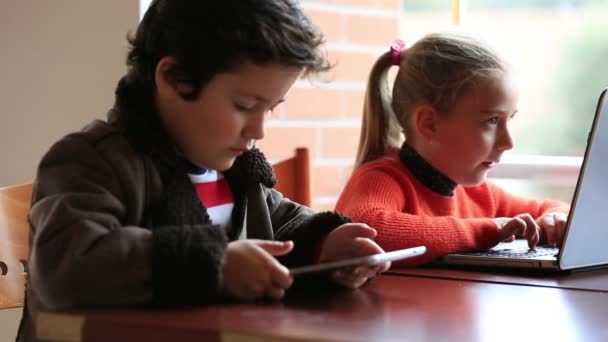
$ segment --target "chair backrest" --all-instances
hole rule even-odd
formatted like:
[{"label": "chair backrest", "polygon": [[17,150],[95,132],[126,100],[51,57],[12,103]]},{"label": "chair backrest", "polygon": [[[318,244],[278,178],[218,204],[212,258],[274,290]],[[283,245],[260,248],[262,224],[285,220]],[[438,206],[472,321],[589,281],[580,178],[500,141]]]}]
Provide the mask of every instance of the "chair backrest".
[{"label": "chair backrest", "polygon": [[29,232],[28,217],[27,219],[32,193],[32,183],[0,188],[0,308],[10,308],[23,306],[24,298],[24,289],[26,282],[26,265],[29,251],[28,236]]},{"label": "chair backrest", "polygon": [[310,156],[308,148],[304,147],[300,147],[295,149],[295,156],[278,162],[272,165],[277,179],[277,183],[275,189],[282,193],[286,197],[297,203],[310,207],[312,203],[311,195]]}]

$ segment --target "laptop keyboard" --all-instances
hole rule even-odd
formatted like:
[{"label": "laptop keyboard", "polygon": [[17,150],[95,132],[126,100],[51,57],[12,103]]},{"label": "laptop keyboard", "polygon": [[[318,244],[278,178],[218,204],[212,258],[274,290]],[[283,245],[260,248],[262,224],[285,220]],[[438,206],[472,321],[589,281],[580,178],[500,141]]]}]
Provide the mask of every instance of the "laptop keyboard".
[{"label": "laptop keyboard", "polygon": [[486,251],[475,253],[467,253],[468,255],[487,256],[501,257],[516,258],[531,258],[543,256],[553,256],[557,257],[559,249],[555,247],[547,247],[537,246],[534,251],[527,248],[521,249],[491,249]]}]

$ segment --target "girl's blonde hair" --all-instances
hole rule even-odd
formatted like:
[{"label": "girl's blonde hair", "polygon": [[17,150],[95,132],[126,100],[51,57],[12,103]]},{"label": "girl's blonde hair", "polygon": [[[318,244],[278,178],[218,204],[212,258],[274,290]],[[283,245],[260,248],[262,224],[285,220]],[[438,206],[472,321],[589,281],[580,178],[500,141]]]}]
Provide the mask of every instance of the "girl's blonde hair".
[{"label": "girl's blonde hair", "polygon": [[465,34],[444,32],[427,35],[410,47],[402,52],[397,75],[394,82],[391,97],[387,80],[388,71],[393,64],[393,57],[390,51],[381,55],[375,63],[369,76],[364,105],[362,127],[354,171],[365,163],[383,156],[389,148],[400,147],[406,137],[412,134],[411,117],[417,107],[426,103],[441,112],[449,111],[457,99],[470,89],[471,85],[480,80],[491,78],[507,70],[507,63],[492,50],[481,42]]}]

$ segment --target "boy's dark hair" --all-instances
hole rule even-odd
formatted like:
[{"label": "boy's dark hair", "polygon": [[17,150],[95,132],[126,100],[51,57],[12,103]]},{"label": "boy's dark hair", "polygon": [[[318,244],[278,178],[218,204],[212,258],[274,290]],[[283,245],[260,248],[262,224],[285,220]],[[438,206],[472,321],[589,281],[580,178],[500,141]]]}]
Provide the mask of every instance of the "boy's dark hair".
[{"label": "boy's dark hair", "polygon": [[297,1],[291,0],[154,0],[144,16],[134,36],[128,37],[131,47],[127,60],[128,72],[121,80],[116,91],[116,103],[119,108],[151,105],[154,97],[155,85],[154,76],[156,65],[162,57],[171,56],[176,59],[176,66],[168,71],[169,76],[176,81],[189,84],[191,91],[181,95],[186,100],[195,100],[204,86],[216,73],[229,71],[247,60],[259,65],[271,63],[303,67],[305,76],[326,71],[329,66],[320,48],[324,38],[303,13]]}]

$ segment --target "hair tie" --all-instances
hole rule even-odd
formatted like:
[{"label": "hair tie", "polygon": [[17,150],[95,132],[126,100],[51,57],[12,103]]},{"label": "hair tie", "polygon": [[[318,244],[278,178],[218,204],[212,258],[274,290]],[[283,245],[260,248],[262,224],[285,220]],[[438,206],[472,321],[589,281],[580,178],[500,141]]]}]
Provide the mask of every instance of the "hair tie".
[{"label": "hair tie", "polygon": [[390,51],[392,55],[392,64],[398,66],[400,65],[402,51],[405,49],[405,43],[403,40],[397,39],[392,43],[390,47]]}]

